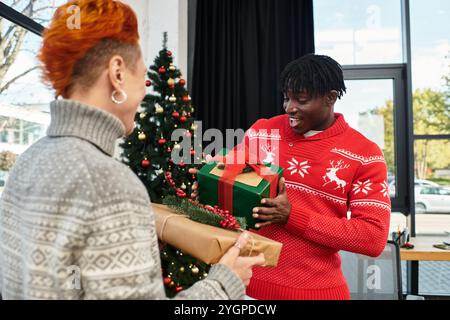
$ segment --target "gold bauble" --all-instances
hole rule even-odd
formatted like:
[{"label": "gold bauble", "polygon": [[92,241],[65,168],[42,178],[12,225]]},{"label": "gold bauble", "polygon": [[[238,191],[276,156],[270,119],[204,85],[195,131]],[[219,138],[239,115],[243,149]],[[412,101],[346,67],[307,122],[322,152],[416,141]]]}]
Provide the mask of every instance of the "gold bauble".
[{"label": "gold bauble", "polygon": [[146,115],[146,113],[140,113],[140,119],[144,119]]},{"label": "gold bauble", "polygon": [[177,101],[177,97],[176,99],[175,95],[171,95],[173,96],[169,97],[169,101],[173,103]]},{"label": "gold bauble", "polygon": [[171,71],[175,71],[176,69],[176,67],[172,64],[170,64],[169,69]]},{"label": "gold bauble", "polygon": [[183,184],[179,187],[184,190],[186,189],[186,187],[185,183],[181,183]]},{"label": "gold bauble", "polygon": [[184,267],[180,267],[180,272],[184,272],[185,270],[185,268]]},{"label": "gold bauble", "polygon": [[168,86],[175,85],[175,80],[171,78],[167,80],[167,84],[170,85]]},{"label": "gold bauble", "polygon": [[141,132],[143,133],[141,133],[138,135],[138,139],[142,141],[146,139],[146,137],[145,133]]}]

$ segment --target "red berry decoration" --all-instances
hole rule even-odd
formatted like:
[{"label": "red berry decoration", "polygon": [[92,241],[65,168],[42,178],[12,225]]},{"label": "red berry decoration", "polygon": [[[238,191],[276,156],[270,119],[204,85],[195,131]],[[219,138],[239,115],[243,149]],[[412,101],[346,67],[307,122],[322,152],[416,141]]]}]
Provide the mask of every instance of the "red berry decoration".
[{"label": "red berry decoration", "polygon": [[144,169],[145,168],[149,167],[151,163],[150,162],[149,160],[145,159],[143,161],[142,159],[141,165]]},{"label": "red berry decoration", "polygon": [[166,139],[162,138],[163,139],[159,139],[158,143],[161,145],[163,145],[167,142]]},{"label": "red berry decoration", "polygon": [[151,81],[150,80],[146,80],[145,85],[148,87],[152,86],[151,85]]},{"label": "red berry decoration", "polygon": [[188,103],[190,101],[190,97],[188,96],[183,96],[182,100],[184,103]]},{"label": "red berry decoration", "polygon": [[167,56],[171,57],[172,56],[172,52],[171,51],[167,51]]},{"label": "red berry decoration", "polygon": [[186,116],[182,116],[180,119],[180,122],[186,122],[187,120]]},{"label": "red berry decoration", "polygon": [[169,277],[165,277],[163,281],[166,286],[168,286],[172,281],[173,280]]},{"label": "red berry decoration", "polygon": [[172,113],[172,117],[174,118],[178,118],[180,116],[178,112],[177,113],[176,111]]},{"label": "red berry decoration", "polygon": [[166,69],[164,67],[160,67],[159,69],[159,73],[162,74],[166,73]]},{"label": "red berry decoration", "polygon": [[181,86],[185,86],[186,85],[186,81],[184,79],[180,79],[179,82],[179,83]]}]

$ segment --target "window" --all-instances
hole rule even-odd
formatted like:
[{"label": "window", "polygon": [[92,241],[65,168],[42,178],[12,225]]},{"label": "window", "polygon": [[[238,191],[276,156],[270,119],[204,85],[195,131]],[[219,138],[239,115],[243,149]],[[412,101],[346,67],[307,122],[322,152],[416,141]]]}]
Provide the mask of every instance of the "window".
[{"label": "window", "polygon": [[[8,172],[18,155],[22,153],[32,144],[44,135],[50,121],[49,110],[49,104],[54,98],[53,92],[42,83],[40,71],[38,67],[37,53],[41,44],[41,37],[16,24],[26,25],[34,31],[39,24],[47,25],[54,12],[55,7],[65,2],[64,0],[6,0],[1,3],[2,6],[7,5],[12,6],[2,8],[2,14],[6,14],[6,10],[21,20],[12,22],[0,15],[0,46],[5,49],[1,57],[0,72],[0,194],[7,178]],[[11,8],[35,20],[30,20],[22,17]]]},{"label": "window", "polygon": [[450,11],[450,2],[434,0],[425,1],[415,0],[410,0],[411,24],[412,79],[413,95],[414,125],[415,142],[414,140],[415,179],[433,185],[433,188],[425,189],[415,198],[416,214],[416,228],[418,233],[443,234],[450,231],[450,199],[447,195],[450,187],[450,22],[448,18]]},{"label": "window", "polygon": [[403,62],[401,26],[401,1],[385,0],[345,0],[341,1],[331,0],[314,0],[315,35],[316,53],[332,56],[343,65],[394,63],[399,63]]}]

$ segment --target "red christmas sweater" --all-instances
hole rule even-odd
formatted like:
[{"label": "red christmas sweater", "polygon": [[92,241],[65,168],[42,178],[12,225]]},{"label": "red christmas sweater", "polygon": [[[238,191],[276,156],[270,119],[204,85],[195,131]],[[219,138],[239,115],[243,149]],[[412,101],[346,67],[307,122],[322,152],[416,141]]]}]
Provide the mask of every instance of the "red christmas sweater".
[{"label": "red christmas sweater", "polygon": [[350,299],[349,290],[342,272],[339,250],[354,252],[374,257],[379,256],[385,247],[388,235],[391,208],[387,180],[387,168],[382,152],[378,146],[348,125],[341,114],[335,114],[336,121],[329,129],[307,138],[294,132],[289,125],[288,115],[283,115],[257,121],[246,133],[244,142],[241,146],[246,146],[251,150],[257,148],[260,160],[278,165],[284,169],[284,173],[286,189],[292,208],[288,222],[284,225],[274,224],[261,229],[257,232],[264,236],[283,243],[283,247],[277,268],[255,268],[247,293],[251,297],[258,299]]}]

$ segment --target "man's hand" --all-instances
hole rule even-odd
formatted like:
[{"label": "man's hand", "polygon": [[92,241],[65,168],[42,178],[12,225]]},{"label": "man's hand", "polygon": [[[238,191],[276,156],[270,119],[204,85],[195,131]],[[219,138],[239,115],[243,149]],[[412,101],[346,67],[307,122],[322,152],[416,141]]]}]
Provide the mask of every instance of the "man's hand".
[{"label": "man's hand", "polygon": [[291,205],[288,199],[285,187],[285,179],[281,178],[279,182],[279,191],[278,196],[272,199],[265,198],[261,200],[262,207],[257,207],[253,208],[253,217],[264,221],[266,222],[258,223],[254,227],[259,228],[272,224],[272,223],[283,224],[287,223],[291,210]]}]

